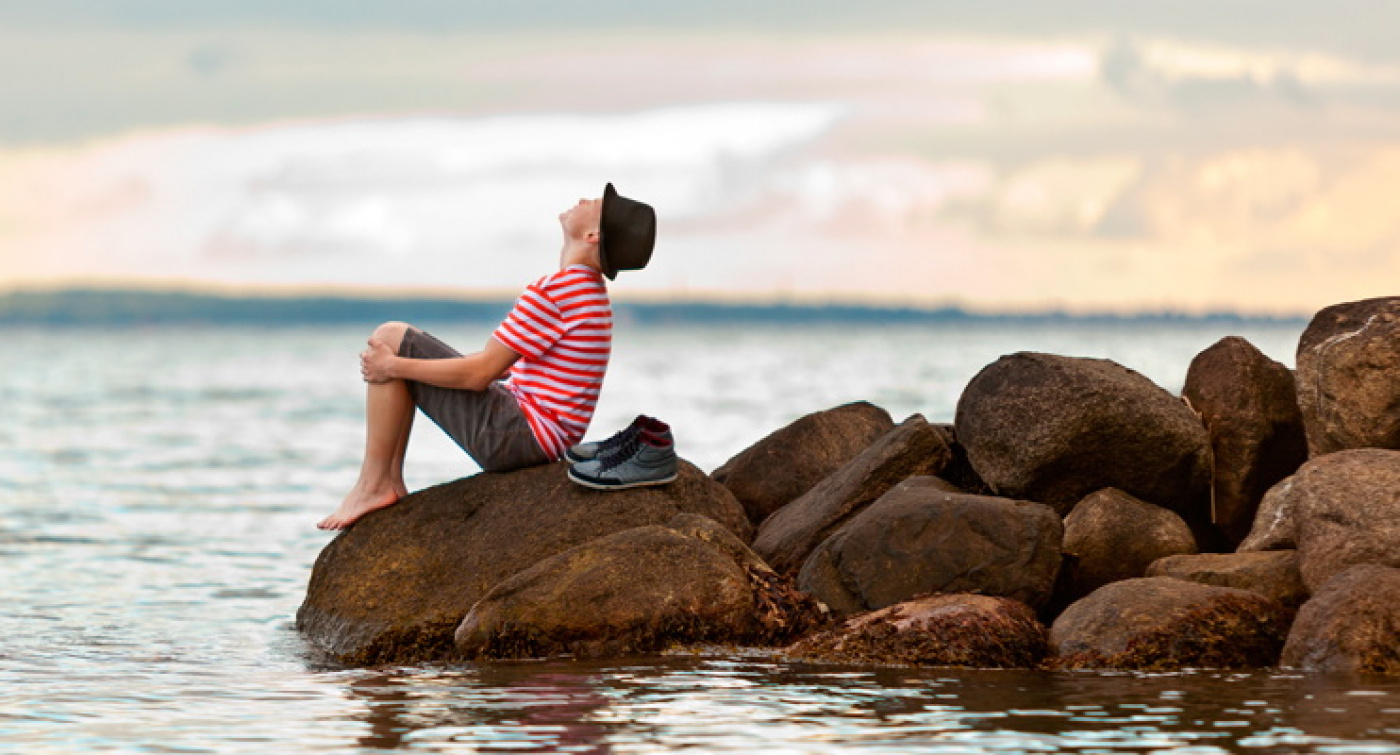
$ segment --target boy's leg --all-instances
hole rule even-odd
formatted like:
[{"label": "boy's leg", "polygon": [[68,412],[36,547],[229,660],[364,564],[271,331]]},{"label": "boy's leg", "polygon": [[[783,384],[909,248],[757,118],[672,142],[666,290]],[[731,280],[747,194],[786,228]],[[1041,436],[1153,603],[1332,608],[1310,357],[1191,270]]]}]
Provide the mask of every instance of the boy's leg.
[{"label": "boy's leg", "polygon": [[[408,387],[401,379],[368,384],[366,399],[366,441],[364,457],[357,482],[336,511],[316,525],[322,529],[343,529],[368,512],[391,505],[408,493],[402,476],[403,464],[415,409]],[[397,352],[408,327],[405,323],[385,323],[375,330],[373,337],[383,341]]]},{"label": "boy's leg", "polygon": [[395,489],[400,499],[409,493],[404,480],[403,472],[407,449],[417,408],[411,406],[409,410],[404,413],[403,423],[400,430],[395,451],[393,455],[393,464],[391,470],[391,478],[395,484]]},{"label": "boy's leg", "polygon": [[[504,471],[551,462],[540,446],[514,395],[499,383],[493,383],[482,391],[445,388],[409,381],[408,386],[414,404],[446,433],[486,471]],[[404,337],[400,353],[405,357],[433,359],[460,356],[454,349],[427,333],[411,328]]]}]

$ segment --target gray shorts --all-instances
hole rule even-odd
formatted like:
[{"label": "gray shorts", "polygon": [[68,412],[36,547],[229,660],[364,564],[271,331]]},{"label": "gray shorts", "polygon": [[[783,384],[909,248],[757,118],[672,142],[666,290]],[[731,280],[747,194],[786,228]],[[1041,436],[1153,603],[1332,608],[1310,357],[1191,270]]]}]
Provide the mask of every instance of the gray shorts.
[{"label": "gray shorts", "polygon": [[[515,397],[499,382],[494,382],[484,391],[444,388],[411,381],[405,381],[415,405],[454,440],[486,471],[498,472],[549,463],[551,461],[539,445]],[[403,357],[421,359],[441,359],[462,356],[459,352],[426,332],[411,327],[405,332],[398,354]]]}]

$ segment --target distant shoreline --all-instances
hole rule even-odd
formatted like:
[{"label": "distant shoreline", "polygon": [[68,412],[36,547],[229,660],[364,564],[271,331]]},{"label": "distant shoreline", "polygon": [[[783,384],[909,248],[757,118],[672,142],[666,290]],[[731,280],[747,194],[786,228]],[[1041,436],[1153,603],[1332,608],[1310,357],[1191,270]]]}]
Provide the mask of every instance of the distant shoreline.
[{"label": "distant shoreline", "polygon": [[[356,324],[398,320],[422,322],[495,322],[504,317],[513,303],[511,299],[395,296],[390,298],[363,296],[247,296],[149,290],[74,289],[49,291],[17,291],[0,295],[0,326],[127,326],[160,325]],[[1276,316],[1223,312],[1198,314],[1159,310],[1133,313],[1071,313],[1055,310],[1027,312],[975,312],[954,306],[928,307],[835,303],[735,303],[710,301],[614,300],[614,312],[619,321],[638,324],[911,324],[928,323],[1043,324],[1307,324],[1305,316]]]}]

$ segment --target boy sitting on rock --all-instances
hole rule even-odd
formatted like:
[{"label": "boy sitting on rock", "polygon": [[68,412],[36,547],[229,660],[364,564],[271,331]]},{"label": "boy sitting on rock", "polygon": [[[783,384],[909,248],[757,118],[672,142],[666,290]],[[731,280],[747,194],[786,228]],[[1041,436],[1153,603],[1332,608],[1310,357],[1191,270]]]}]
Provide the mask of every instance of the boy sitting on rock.
[{"label": "boy sitting on rock", "polygon": [[[384,323],[375,330],[361,356],[361,374],[368,384],[366,448],[358,480],[336,511],[318,524],[321,529],[345,529],[367,513],[394,504],[408,493],[403,478],[403,465],[416,405],[455,441],[485,470],[497,472],[553,462],[581,440],[593,416],[610,354],[613,316],[604,277],[614,280],[618,271],[642,269],[649,261],[655,240],[655,213],[650,206],[618,195],[608,183],[601,198],[582,201],[559,216],[564,238],[559,270],[529,285],[481,351],[463,355],[427,333],[403,322]],[[608,458],[615,468],[628,460]]]}]

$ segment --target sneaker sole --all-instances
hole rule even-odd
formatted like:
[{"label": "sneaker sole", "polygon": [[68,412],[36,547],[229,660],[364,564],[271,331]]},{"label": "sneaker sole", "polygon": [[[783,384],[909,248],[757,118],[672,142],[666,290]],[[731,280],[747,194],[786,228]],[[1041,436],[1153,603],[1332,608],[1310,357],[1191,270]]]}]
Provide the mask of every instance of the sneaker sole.
[{"label": "sneaker sole", "polygon": [[618,483],[597,482],[576,476],[571,468],[567,474],[570,480],[584,487],[596,490],[619,490],[662,485],[674,482],[679,474],[673,474],[666,478]]}]

